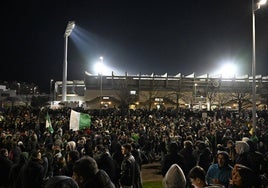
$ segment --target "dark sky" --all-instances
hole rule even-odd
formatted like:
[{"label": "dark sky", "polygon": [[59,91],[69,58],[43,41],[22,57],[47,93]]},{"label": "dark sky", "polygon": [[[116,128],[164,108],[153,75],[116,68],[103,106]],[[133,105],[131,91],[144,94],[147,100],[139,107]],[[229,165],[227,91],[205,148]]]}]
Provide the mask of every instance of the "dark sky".
[{"label": "dark sky", "polygon": [[[120,71],[132,74],[149,74],[154,73],[160,75],[167,73],[172,76],[180,73],[187,75],[194,72],[198,75],[210,73],[221,66],[225,61],[231,61],[238,65],[240,74],[251,74],[252,42],[252,27],[251,0],[167,0],[163,1],[149,0],[126,0],[122,1],[108,0],[85,0],[23,1],[9,0],[1,4],[1,64],[0,80],[34,82],[44,90],[48,90],[51,79],[62,81],[64,46],[64,34],[68,21],[74,20],[77,25],[68,40],[68,80],[83,80],[85,71],[93,73],[92,66],[100,56],[104,56],[104,62],[110,65],[115,72]],[[268,75],[268,39],[268,4],[256,12],[256,74]]]}]

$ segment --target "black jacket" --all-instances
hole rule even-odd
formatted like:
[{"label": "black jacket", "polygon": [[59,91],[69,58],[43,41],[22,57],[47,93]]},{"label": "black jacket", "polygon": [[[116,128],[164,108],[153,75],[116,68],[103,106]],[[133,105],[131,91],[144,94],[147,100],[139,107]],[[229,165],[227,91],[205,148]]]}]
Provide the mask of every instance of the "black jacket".
[{"label": "black jacket", "polygon": [[81,187],[82,188],[115,188],[115,187],[107,173],[103,170],[100,169],[95,175],[92,179],[87,180]]}]

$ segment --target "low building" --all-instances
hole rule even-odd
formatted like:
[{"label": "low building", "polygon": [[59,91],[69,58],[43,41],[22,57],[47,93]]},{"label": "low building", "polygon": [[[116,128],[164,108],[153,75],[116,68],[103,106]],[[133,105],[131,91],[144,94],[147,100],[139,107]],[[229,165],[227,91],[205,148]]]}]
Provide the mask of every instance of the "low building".
[{"label": "low building", "polygon": [[[94,109],[99,108],[111,108],[123,106],[130,108],[145,108],[149,109],[158,108],[187,108],[206,109],[227,107],[231,108],[251,107],[252,82],[252,78],[247,75],[238,77],[224,78],[220,76],[211,76],[207,74],[198,76],[194,73],[186,76],[179,74],[172,76],[166,74],[162,75],[129,75],[127,74],[118,76],[113,74],[109,75],[94,75],[86,72],[84,80],[77,81],[77,80],[67,82],[67,101],[79,101],[79,105],[84,105],[85,107]],[[267,105],[268,97],[268,77],[256,76],[257,98],[257,106]],[[61,100],[62,81],[57,81],[55,84],[54,94],[55,100]]]}]

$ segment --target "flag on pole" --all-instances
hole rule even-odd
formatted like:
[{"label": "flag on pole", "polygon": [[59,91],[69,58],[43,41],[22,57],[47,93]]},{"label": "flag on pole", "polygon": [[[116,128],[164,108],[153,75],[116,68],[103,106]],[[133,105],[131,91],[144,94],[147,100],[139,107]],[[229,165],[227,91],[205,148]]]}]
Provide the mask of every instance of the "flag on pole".
[{"label": "flag on pole", "polygon": [[70,118],[70,122],[69,126],[73,131],[85,129],[83,128],[89,128],[91,125],[91,116],[89,114],[77,112],[73,110],[71,110]]},{"label": "flag on pole", "polygon": [[49,114],[47,112],[46,119],[46,127],[49,131],[51,134],[55,131],[54,130],[52,126]]}]

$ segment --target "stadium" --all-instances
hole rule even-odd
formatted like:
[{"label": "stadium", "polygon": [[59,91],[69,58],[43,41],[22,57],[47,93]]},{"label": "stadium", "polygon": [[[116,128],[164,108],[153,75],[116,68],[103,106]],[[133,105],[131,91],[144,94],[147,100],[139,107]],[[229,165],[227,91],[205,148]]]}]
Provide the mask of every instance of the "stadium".
[{"label": "stadium", "polygon": [[[111,75],[91,74],[85,71],[84,80],[67,81],[67,103],[77,103],[91,109],[126,107],[133,109],[141,108],[150,109],[181,108],[204,109],[211,110],[217,108],[228,108],[236,110],[251,108],[252,104],[252,76],[245,75],[243,76],[223,77],[222,75],[212,76],[208,74],[202,75],[191,74],[187,75],[178,74],[173,77],[167,74],[161,75],[157,75],[153,74],[149,75],[128,75],[127,71],[124,75],[114,75],[113,71]],[[256,104],[258,109],[265,108],[267,104],[268,84],[268,76],[256,75]],[[54,101],[61,101],[62,93],[62,81],[56,81],[53,95]]]}]

